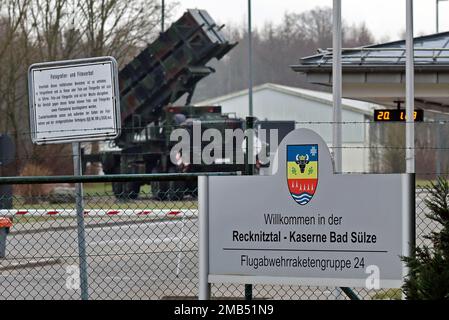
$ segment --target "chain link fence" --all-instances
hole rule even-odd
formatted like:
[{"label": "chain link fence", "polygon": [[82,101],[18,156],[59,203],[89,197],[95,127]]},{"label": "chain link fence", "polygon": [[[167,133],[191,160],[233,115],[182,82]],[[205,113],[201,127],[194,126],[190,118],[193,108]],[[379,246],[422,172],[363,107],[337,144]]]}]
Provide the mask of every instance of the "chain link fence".
[{"label": "chain link fence", "polygon": [[[88,287],[89,299],[196,299],[198,295],[198,213],[196,192],[169,189],[171,200],[156,198],[149,188],[144,188],[137,199],[128,199],[122,195],[117,199],[108,183],[86,185],[84,200],[84,227],[86,243]],[[0,299],[81,299],[77,218],[73,193],[67,191],[65,194],[51,195],[13,196],[13,210],[0,210],[0,217],[11,217],[13,224],[7,235],[6,256],[0,259]],[[327,287],[264,285],[253,285],[253,299],[349,299],[339,288]],[[425,189],[419,187],[416,191],[416,224],[417,246],[426,243],[425,235],[439,227],[425,216],[428,210],[423,201],[427,196]],[[244,285],[226,284],[213,284],[211,289],[213,299],[244,299]],[[362,299],[401,299],[401,289],[377,290],[368,290],[361,288],[354,288],[355,293]],[[33,185],[32,188],[38,188],[42,185]]]}]

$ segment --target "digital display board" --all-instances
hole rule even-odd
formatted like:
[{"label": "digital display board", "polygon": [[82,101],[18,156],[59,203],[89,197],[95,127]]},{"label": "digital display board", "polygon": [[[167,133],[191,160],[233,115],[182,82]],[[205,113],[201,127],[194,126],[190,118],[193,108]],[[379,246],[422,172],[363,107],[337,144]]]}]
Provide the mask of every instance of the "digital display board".
[{"label": "digital display board", "polygon": [[[380,110],[374,110],[374,120],[377,121],[381,122],[390,121],[406,121],[406,110],[402,109],[382,109]],[[424,119],[424,111],[419,109],[414,111],[414,120],[418,122],[422,122]]]}]

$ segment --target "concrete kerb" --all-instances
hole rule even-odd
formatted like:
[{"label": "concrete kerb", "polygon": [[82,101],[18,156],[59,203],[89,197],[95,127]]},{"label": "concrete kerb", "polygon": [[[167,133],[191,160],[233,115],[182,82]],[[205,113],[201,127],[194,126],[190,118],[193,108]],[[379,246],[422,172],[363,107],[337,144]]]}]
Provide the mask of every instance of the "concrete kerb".
[{"label": "concrete kerb", "polygon": [[[87,223],[86,229],[137,224],[141,224],[164,221],[187,219],[194,219],[198,217],[198,210],[184,209],[175,210],[173,209],[147,210],[135,209],[115,210],[91,209],[85,211],[85,217],[106,217],[149,218],[144,220],[114,221]],[[50,217],[72,218],[76,218],[76,210],[72,209],[59,209],[55,210],[39,209],[34,210],[0,210],[0,216],[15,217]],[[15,230],[11,229],[10,235],[37,233],[53,231],[60,231],[76,229],[76,225],[71,225],[63,226],[60,225],[30,229]]]},{"label": "concrete kerb", "polygon": [[49,266],[54,265],[61,264],[61,260],[56,258],[40,259],[25,261],[19,261],[17,262],[13,259],[11,260],[7,258],[0,260],[0,272],[9,271],[19,270],[21,269],[41,267]]}]

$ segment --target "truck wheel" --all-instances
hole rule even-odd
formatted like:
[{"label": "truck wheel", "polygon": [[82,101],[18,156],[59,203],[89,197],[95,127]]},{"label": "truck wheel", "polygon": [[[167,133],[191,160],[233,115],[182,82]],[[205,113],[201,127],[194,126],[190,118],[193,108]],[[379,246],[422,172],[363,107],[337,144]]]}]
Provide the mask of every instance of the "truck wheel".
[{"label": "truck wheel", "polygon": [[119,182],[112,182],[112,190],[116,199],[120,200],[124,200],[123,189],[123,183]]},{"label": "truck wheel", "polygon": [[[151,191],[154,198],[161,201],[166,200],[168,195],[167,196],[169,185],[169,183],[165,181],[151,181]],[[157,169],[155,167],[152,171],[152,173],[159,173]]]},{"label": "truck wheel", "polygon": [[168,186],[167,182],[163,181],[152,181],[151,184],[151,190],[153,197],[157,200],[163,201],[167,199],[168,195]]},{"label": "truck wheel", "polygon": [[134,200],[138,198],[140,190],[140,184],[136,182],[113,182],[112,185],[113,192],[116,198],[121,201]]},{"label": "truck wheel", "polygon": [[198,197],[198,189],[196,188],[189,190],[188,194],[192,196],[195,199],[199,198]]},{"label": "truck wheel", "polygon": [[[168,200],[173,201],[178,201],[182,200],[185,194],[186,190],[185,181],[181,181],[175,180],[177,181],[169,181],[168,184]],[[170,169],[169,167],[168,173],[175,173],[177,172],[175,168],[171,167]]]},{"label": "truck wheel", "polygon": [[185,186],[183,181],[170,181],[168,190],[167,194],[168,200],[175,201],[179,201],[183,199],[184,195],[186,195],[186,191]]},{"label": "truck wheel", "polygon": [[186,184],[185,190],[185,194],[190,196],[194,198],[195,200],[198,196],[198,186],[197,181],[187,181]]},{"label": "truck wheel", "polygon": [[140,191],[140,184],[137,182],[128,182],[124,184],[125,188],[124,193],[126,198],[131,200],[135,200],[138,198]]}]

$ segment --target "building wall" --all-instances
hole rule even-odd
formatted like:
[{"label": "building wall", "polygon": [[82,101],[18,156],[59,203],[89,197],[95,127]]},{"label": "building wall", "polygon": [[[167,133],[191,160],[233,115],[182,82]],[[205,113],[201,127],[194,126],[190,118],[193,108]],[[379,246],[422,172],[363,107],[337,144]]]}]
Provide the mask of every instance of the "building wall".
[{"label": "building wall", "polygon": [[[261,120],[293,120],[297,122],[296,127],[312,129],[322,136],[330,147],[332,143],[332,105],[320,101],[316,101],[303,98],[268,89],[263,89],[254,92],[253,99],[253,104],[254,116]],[[364,172],[369,170],[367,153],[363,146],[368,146],[368,138],[365,121],[365,115],[359,112],[343,109],[342,112],[343,121],[357,123],[343,124],[343,142],[344,146],[342,154],[343,160],[343,172]],[[223,113],[232,113],[239,117],[245,118],[248,113],[248,95],[242,95],[227,99],[219,103],[222,107]],[[314,124],[304,123],[305,122],[319,122]]]},{"label": "building wall", "polygon": [[[263,89],[254,93],[253,100],[253,105],[254,115],[261,120],[296,120],[298,128],[309,128],[319,133],[326,142],[330,143],[332,139],[332,105],[317,101],[309,100],[300,97],[294,96],[267,89]],[[232,113],[239,117],[245,117],[248,113],[248,95],[233,97],[220,103],[224,113]],[[354,143],[366,142],[365,128],[365,124],[359,123],[357,124],[348,124],[343,126],[343,142]],[[342,113],[343,121],[352,122],[363,122],[365,116],[361,113],[350,110],[343,109]],[[315,124],[302,123],[304,122],[319,122]]]},{"label": "building wall", "polygon": [[342,153],[342,171],[345,172],[360,173],[365,172],[369,172],[369,153],[368,144],[362,143],[344,143]]}]

